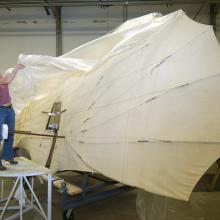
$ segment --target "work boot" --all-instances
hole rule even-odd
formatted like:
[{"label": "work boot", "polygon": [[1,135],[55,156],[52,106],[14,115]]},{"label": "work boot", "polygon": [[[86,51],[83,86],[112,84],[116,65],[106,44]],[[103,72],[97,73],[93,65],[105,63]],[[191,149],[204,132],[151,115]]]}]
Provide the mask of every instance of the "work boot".
[{"label": "work boot", "polygon": [[0,171],[3,171],[7,169],[4,165],[3,167],[1,160],[0,163]]},{"label": "work boot", "polygon": [[18,163],[18,161],[16,161],[13,159],[11,160],[5,160],[8,162],[13,165],[19,164]]}]

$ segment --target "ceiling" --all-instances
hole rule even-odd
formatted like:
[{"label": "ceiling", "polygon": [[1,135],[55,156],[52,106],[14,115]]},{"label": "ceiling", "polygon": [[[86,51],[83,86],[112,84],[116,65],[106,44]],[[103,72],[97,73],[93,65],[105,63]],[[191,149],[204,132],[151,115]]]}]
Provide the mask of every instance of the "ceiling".
[{"label": "ceiling", "polygon": [[192,4],[199,3],[197,4],[212,3],[220,3],[220,0],[129,0],[125,1],[121,0],[110,0],[112,1],[106,0],[77,0],[79,1],[73,0],[62,0],[64,1],[58,0],[25,0],[12,0],[8,1],[0,1],[0,7],[7,7],[11,8],[18,7],[39,7],[60,6],[87,6],[91,5],[98,6],[122,5],[134,5],[149,4],[153,5],[154,4],[171,4],[169,5],[176,4]]}]

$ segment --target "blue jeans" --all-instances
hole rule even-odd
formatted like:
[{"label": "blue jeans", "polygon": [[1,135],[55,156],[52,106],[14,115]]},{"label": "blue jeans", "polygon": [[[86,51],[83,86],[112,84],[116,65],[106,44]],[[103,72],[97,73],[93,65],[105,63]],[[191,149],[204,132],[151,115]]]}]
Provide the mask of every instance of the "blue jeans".
[{"label": "blue jeans", "polygon": [[[2,126],[3,124],[7,124],[9,129],[10,133],[12,132],[13,133],[15,129],[15,113],[13,109],[14,108],[3,108],[5,109],[0,108],[0,139],[2,139]],[[12,160],[14,157],[13,152],[13,148],[14,136],[13,134],[9,134],[8,137],[8,139],[4,140],[2,155],[0,157],[0,161],[1,159],[6,160]]]}]

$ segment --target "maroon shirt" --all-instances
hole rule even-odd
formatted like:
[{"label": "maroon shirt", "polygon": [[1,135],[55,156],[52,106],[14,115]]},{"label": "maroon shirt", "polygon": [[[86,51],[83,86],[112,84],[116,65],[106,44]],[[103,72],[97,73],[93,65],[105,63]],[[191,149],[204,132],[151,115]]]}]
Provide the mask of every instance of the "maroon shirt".
[{"label": "maroon shirt", "polygon": [[11,98],[10,96],[8,84],[3,84],[1,85],[0,86],[0,106],[2,106],[6,104],[11,103]]}]

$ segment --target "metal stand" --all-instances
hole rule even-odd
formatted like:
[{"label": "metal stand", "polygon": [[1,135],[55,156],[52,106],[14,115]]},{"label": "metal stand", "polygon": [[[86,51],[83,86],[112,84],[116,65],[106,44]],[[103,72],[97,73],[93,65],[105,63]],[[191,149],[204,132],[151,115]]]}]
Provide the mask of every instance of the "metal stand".
[{"label": "metal stand", "polygon": [[203,176],[203,180],[207,189],[207,190],[211,192],[215,190],[217,183],[218,180],[220,176],[220,159],[219,159],[215,162],[217,166],[217,167],[216,171],[210,181],[208,178],[207,180],[206,175]]},{"label": "metal stand", "polygon": [[[73,210],[76,208],[86,204],[92,203],[106,198],[111,197],[130,190],[134,189],[134,187],[132,187],[125,185],[121,184],[116,181],[111,180],[95,176],[87,172],[76,172],[82,175],[82,182],[81,189],[82,187],[82,192],[76,196],[72,198],[71,197],[67,192],[67,187],[66,189],[65,184],[62,190],[61,188],[62,195],[61,193],[61,207],[64,211],[63,212],[63,219],[66,220],[73,220],[74,218],[74,214]],[[89,186],[89,177],[92,178],[99,180],[99,183],[95,184],[96,185]]]},{"label": "metal stand", "polygon": [[[20,220],[22,220],[24,214],[32,210],[34,210],[46,220],[51,220],[51,208],[52,190],[52,186],[51,175],[49,170],[27,159],[21,157],[16,159],[19,165],[11,165],[3,164],[7,167],[7,171],[0,171],[0,177],[7,178],[15,178],[15,181],[11,191],[7,199],[4,199],[4,179],[1,180],[1,199],[0,203],[5,203],[4,206],[0,207],[1,212],[0,216],[0,220],[12,220],[20,217]],[[42,175],[48,175],[48,198],[47,215],[41,205],[34,191],[34,178]],[[18,200],[19,206],[10,206],[10,201],[15,198],[16,193],[19,195]],[[7,210],[18,210],[20,211],[8,217],[4,217]],[[30,192],[30,198],[26,198],[23,185],[25,183]]]}]

